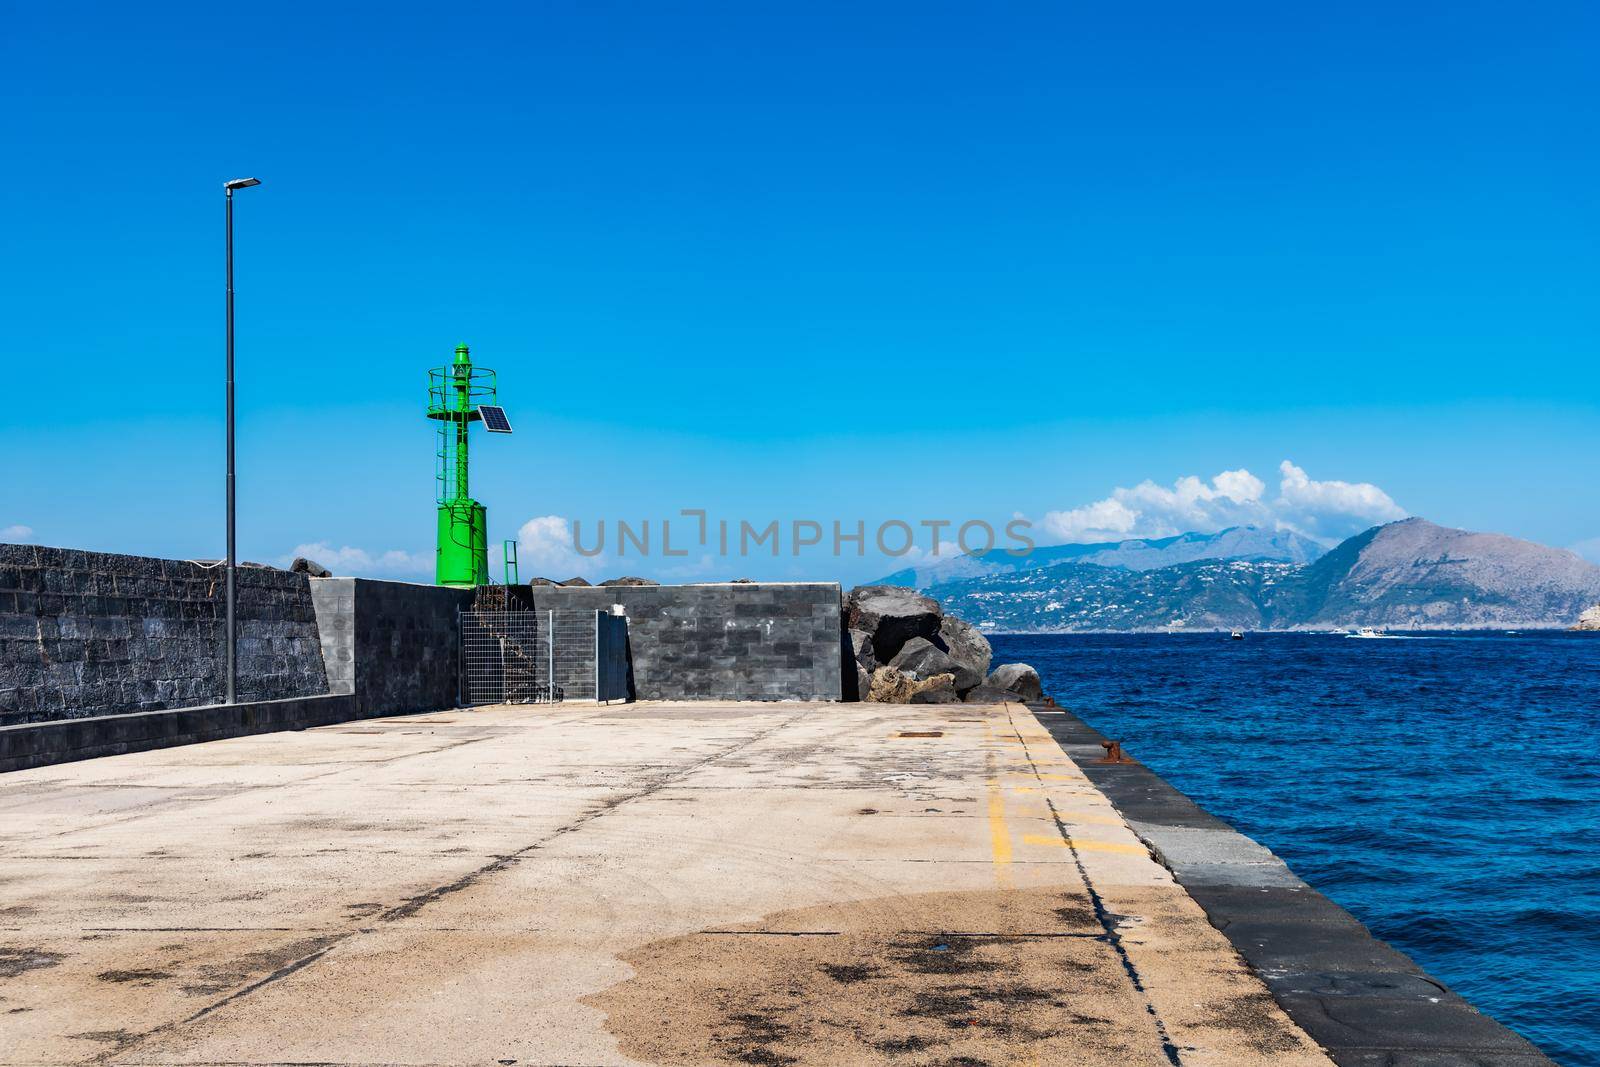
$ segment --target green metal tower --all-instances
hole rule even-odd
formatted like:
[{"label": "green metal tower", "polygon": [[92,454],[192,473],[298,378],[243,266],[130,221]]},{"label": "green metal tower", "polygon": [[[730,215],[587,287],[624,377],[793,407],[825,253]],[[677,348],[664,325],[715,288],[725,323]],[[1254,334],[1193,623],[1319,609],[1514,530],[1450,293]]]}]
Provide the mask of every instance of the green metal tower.
[{"label": "green metal tower", "polygon": [[471,587],[488,583],[486,507],[471,498],[469,486],[469,430],[472,422],[482,422],[489,433],[511,433],[511,428],[503,410],[497,404],[497,380],[493,370],[472,366],[467,345],[459,345],[451,365],[430,369],[428,418],[438,421],[436,453],[437,509],[436,582],[442,586]]}]

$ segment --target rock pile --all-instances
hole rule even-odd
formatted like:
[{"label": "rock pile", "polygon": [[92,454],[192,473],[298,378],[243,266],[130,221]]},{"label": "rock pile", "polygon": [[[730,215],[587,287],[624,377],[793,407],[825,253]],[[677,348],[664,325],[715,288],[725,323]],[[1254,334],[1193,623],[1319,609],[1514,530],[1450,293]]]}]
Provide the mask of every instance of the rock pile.
[{"label": "rock pile", "polygon": [[985,636],[962,619],[944,615],[938,602],[907,587],[875,585],[855,587],[846,597],[844,606],[851,654],[855,662],[858,699],[891,703],[992,703],[1004,701],[1037,701],[1043,697],[1038,672],[1026,664],[1005,664],[990,672],[993,652]]}]

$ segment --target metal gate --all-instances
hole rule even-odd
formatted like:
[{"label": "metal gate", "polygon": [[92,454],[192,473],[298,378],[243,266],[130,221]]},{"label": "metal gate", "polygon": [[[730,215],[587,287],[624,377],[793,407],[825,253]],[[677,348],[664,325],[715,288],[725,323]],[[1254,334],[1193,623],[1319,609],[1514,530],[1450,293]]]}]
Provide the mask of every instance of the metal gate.
[{"label": "metal gate", "polygon": [[554,613],[534,611],[462,611],[458,613],[460,641],[459,703],[466,705],[560,701],[562,694],[554,681]]},{"label": "metal gate", "polygon": [[628,661],[628,621],[625,615],[598,610],[595,619],[595,699],[603,704],[614,700],[628,701],[630,695]]},{"label": "metal gate", "polygon": [[[627,617],[602,610],[563,609],[547,610],[518,606],[512,597],[480,593],[480,603],[487,600],[494,610],[458,611],[458,628],[460,644],[458,702],[463,706],[584,700],[630,700],[630,668]],[[484,587],[488,592],[502,587]]]}]

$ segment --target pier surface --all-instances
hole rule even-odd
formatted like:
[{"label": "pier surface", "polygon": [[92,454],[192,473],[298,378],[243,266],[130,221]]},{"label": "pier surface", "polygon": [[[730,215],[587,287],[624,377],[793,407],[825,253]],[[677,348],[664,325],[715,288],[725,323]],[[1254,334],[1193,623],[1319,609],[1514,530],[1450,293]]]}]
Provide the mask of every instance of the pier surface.
[{"label": "pier surface", "polygon": [[1007,1064],[1298,1066],[1328,1062],[1038,719],[1024,707],[646,703],[621,706],[505,707],[382,719],[102,759],[0,775],[0,1063]]}]

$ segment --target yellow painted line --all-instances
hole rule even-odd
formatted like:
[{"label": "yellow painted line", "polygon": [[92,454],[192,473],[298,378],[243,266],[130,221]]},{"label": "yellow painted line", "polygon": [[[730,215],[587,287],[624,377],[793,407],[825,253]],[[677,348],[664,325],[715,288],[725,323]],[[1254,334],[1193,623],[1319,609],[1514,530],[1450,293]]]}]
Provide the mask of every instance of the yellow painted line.
[{"label": "yellow painted line", "polygon": [[[1131,855],[1147,856],[1147,851],[1143,846],[1120,843],[1091,841],[1072,837],[1070,844],[1079,851],[1099,851]],[[1070,842],[1058,836],[1023,835],[1023,844],[1051,847],[1066,847]]]},{"label": "yellow painted line", "polygon": [[1009,827],[1006,821],[1004,795],[997,777],[991,774],[987,779],[988,795],[987,813],[991,838],[992,861],[995,867],[997,883],[1003,888],[1011,888],[1009,867],[1012,861],[1013,852]]},{"label": "yellow painted line", "polygon": [[1003,795],[998,789],[992,789],[990,793],[988,809],[993,857],[998,866],[1012,863],[1012,846],[1010,840],[1009,828],[1006,822]]},{"label": "yellow painted line", "polygon": [[1008,773],[1015,776],[1041,780],[1049,782],[1053,781],[1087,783],[1086,776],[1045,773],[1035,774],[1029,771],[1013,771]]}]

